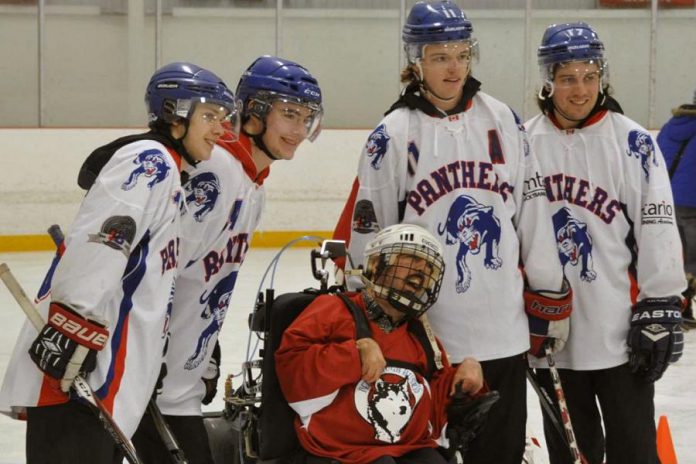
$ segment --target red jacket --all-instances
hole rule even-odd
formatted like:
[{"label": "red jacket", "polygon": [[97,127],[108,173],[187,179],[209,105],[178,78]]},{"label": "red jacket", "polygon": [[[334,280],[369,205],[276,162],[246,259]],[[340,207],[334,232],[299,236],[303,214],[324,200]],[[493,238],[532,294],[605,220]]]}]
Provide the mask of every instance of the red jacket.
[{"label": "red jacket", "polygon": [[[400,456],[416,449],[438,447],[437,441],[446,422],[446,409],[455,368],[451,367],[443,351],[444,368],[435,372],[429,382],[423,375],[427,370],[427,357],[419,339],[409,331],[405,323],[387,334],[373,322],[369,321],[372,337],[379,345],[387,362],[387,367],[379,380],[372,385],[361,380],[361,361],[356,345],[356,331],[354,319],[346,306],[336,295],[322,295],[312,302],[285,332],[280,346],[275,355],[277,373],[283,393],[293,409],[299,414],[295,426],[301,444],[311,454],[335,459],[347,464],[368,463],[382,456]],[[349,297],[365,312],[365,302],[359,293]]]}]

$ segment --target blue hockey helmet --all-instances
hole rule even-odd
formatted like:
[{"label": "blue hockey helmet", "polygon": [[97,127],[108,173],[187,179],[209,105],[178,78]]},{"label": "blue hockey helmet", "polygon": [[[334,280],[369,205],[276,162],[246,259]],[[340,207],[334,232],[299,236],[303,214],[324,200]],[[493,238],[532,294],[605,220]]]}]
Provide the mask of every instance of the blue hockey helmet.
[{"label": "blue hockey helmet", "polygon": [[163,66],[154,73],[146,89],[145,100],[151,124],[160,121],[171,123],[180,118],[189,119],[197,103],[212,103],[221,106],[226,110],[234,128],[236,123],[239,119],[239,105],[233,94],[219,77],[213,73],[192,63],[182,62],[175,62]]},{"label": "blue hockey helmet", "polygon": [[411,9],[402,30],[402,38],[409,62],[414,63],[422,57],[423,46],[428,44],[466,41],[470,42],[472,57],[478,58],[478,42],[472,37],[473,29],[472,24],[463,11],[454,3],[448,0],[430,3],[426,2],[418,2]]},{"label": "blue hockey helmet", "polygon": [[600,88],[604,88],[608,83],[608,64],[604,54],[604,44],[590,25],[584,22],[573,22],[575,23],[553,24],[548,26],[543,35],[541,43],[537,50],[537,54],[542,80],[546,87],[552,86],[553,77],[556,65],[576,61],[597,63],[602,79],[602,84]]},{"label": "blue hockey helmet", "polygon": [[275,101],[281,101],[298,104],[307,108],[312,112],[307,121],[307,130],[308,138],[312,141],[318,136],[321,120],[323,116],[322,95],[318,82],[306,68],[299,64],[292,61],[268,55],[264,55],[255,60],[242,75],[237,86],[236,93],[242,104],[242,112],[245,117],[252,115],[258,118],[265,123],[265,119]]}]

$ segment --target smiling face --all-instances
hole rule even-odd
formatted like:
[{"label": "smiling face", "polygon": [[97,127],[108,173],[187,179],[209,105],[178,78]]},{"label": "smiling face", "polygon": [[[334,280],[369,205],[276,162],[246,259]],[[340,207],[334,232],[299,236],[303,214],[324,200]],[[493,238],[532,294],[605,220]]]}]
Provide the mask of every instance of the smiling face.
[{"label": "smiling face", "polygon": [[439,108],[445,110],[453,109],[462,97],[463,87],[470,70],[471,50],[468,42],[449,42],[441,44],[432,44],[424,46],[421,64],[423,75],[423,80],[428,91],[425,98]]},{"label": "smiling face", "polygon": [[316,113],[306,106],[295,103],[283,101],[274,101],[266,117],[266,129],[263,135],[263,140],[270,152],[279,159],[289,160],[293,158],[296,150],[303,141],[307,138],[309,129]]},{"label": "smiling face", "polygon": [[228,111],[224,108],[218,105],[209,103],[197,103],[189,120],[188,131],[182,122],[174,122],[172,129],[173,136],[178,139],[185,133],[186,134],[182,142],[188,153],[195,159],[199,161],[209,160],[215,142],[224,134],[225,130],[223,124],[228,115]]},{"label": "smiling face", "polygon": [[599,66],[594,62],[584,62],[576,61],[559,65],[555,71],[553,80],[554,90],[552,98],[554,105],[554,114],[560,125],[565,129],[577,127],[580,122],[588,117],[598,100],[601,82],[601,77]]}]

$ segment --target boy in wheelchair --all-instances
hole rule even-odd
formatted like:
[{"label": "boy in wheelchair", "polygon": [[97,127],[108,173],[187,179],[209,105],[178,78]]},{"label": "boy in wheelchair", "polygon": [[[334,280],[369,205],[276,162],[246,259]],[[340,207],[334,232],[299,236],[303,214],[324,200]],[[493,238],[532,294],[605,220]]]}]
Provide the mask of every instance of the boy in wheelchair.
[{"label": "boy in wheelchair", "polygon": [[[244,404],[243,395],[234,395],[228,399],[241,438],[239,447],[246,450],[234,462],[248,462],[251,455],[258,463],[357,464],[427,463],[444,464],[455,457],[458,450],[463,452],[483,422],[490,407],[498,399],[497,392],[486,392],[480,364],[470,357],[456,367],[450,366],[441,344],[434,337],[424,314],[437,299],[444,272],[441,244],[423,228],[401,223],[382,230],[366,249],[366,266],[362,278],[366,288],[356,293],[325,292],[319,296],[311,295],[289,305],[301,308],[283,316],[279,310],[285,294],[274,301],[265,327],[282,327],[282,334],[270,330],[265,340],[261,407],[253,406],[254,398]],[[296,449],[283,457],[268,449],[285,449],[287,432],[278,428],[280,424],[290,425],[293,420],[296,434],[291,437]],[[293,298],[301,294],[288,294]]]}]

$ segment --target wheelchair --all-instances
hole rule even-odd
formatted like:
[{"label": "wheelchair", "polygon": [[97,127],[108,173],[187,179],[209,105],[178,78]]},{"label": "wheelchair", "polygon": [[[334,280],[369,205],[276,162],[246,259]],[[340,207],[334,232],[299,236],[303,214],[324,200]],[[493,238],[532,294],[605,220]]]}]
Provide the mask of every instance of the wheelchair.
[{"label": "wheelchair", "polygon": [[[274,354],[280,343],[284,331],[317,296],[330,293],[335,294],[346,290],[340,285],[329,285],[329,271],[325,269],[328,260],[346,256],[344,242],[325,240],[320,250],[312,249],[310,255],[312,275],[319,281],[319,287],[306,289],[295,293],[286,293],[276,297],[273,288],[269,288],[259,295],[248,321],[250,333],[258,336],[263,345],[259,351],[259,359],[247,360],[242,366],[242,385],[235,389],[231,388],[233,376],[228,376],[225,384],[224,411],[205,414],[204,422],[209,438],[215,464],[304,464],[306,455],[299,445],[293,424],[295,415],[282,394],[275,370]],[[327,459],[325,464],[330,464],[334,461]]]},{"label": "wheelchair", "polygon": [[[233,390],[230,375],[225,381],[224,411],[205,414],[204,420],[215,464],[305,464],[308,456],[300,446],[294,427],[295,414],[284,397],[276,374],[274,353],[280,344],[284,331],[317,296],[325,294],[336,294],[346,291],[343,285],[328,285],[329,273],[326,269],[327,261],[339,258],[346,258],[353,269],[353,264],[346,252],[344,241],[323,241],[320,251],[312,250],[310,255],[312,274],[319,282],[319,288],[311,288],[295,293],[286,293],[276,297],[273,288],[266,289],[265,293],[259,293],[254,309],[248,319],[250,335],[255,334],[263,343],[258,359],[248,360],[242,366],[242,385]],[[459,413],[477,427],[463,432],[458,438],[461,443],[468,443],[481,425],[491,406],[498,399],[497,392],[490,392],[485,399],[472,401],[463,392],[459,398]],[[312,464],[341,464],[333,459],[312,457]],[[461,463],[461,453],[455,452],[450,462]],[[347,277],[359,275],[361,271],[349,271]],[[425,352],[429,352],[424,343]]]}]

